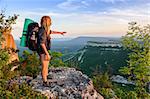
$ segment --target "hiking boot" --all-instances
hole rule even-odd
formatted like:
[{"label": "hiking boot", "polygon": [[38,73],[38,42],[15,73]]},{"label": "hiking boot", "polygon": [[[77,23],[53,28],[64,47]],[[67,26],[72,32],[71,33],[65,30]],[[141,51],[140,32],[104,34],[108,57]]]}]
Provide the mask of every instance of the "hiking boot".
[{"label": "hiking boot", "polygon": [[53,79],[53,76],[49,74],[47,77],[47,79]]},{"label": "hiking boot", "polygon": [[50,87],[51,86],[51,82],[46,81],[45,83],[43,80],[43,86],[46,87]]},{"label": "hiking boot", "polygon": [[57,83],[57,80],[47,80],[45,83],[43,80],[43,86],[48,87],[50,87],[52,84]]}]

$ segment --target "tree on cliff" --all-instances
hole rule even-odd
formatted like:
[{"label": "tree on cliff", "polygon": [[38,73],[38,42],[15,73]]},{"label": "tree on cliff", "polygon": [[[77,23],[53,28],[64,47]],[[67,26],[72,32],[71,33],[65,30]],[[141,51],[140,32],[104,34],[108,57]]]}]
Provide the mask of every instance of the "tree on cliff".
[{"label": "tree on cliff", "polygon": [[129,78],[127,79],[134,81],[136,86],[136,91],[138,95],[139,99],[141,96],[141,98],[146,97],[150,97],[147,95],[149,95],[146,90],[147,89],[147,85],[150,81],[150,25],[149,25],[142,27],[135,22],[131,22],[130,24],[129,22],[129,29],[127,33],[123,38],[122,36],[122,44],[125,49],[129,52],[128,57],[127,63],[128,65],[120,69],[120,72],[124,74]]},{"label": "tree on cliff", "polygon": [[13,16],[9,16],[7,19],[4,13],[4,12],[3,10],[0,14],[0,33],[2,33],[7,30],[11,30],[12,29],[12,25],[15,24],[16,24],[16,22],[18,15],[14,14]]},{"label": "tree on cliff", "polygon": [[3,78],[3,71],[2,70],[5,65],[7,65],[7,63],[9,59],[9,54],[7,50],[1,48],[2,41],[4,41],[5,40],[2,35],[2,33],[6,31],[6,30],[10,30],[11,29],[13,24],[15,24],[15,23],[17,19],[17,15],[11,16],[10,15],[7,19],[4,13],[4,12],[3,10],[0,14],[0,76],[1,74],[0,79]]}]

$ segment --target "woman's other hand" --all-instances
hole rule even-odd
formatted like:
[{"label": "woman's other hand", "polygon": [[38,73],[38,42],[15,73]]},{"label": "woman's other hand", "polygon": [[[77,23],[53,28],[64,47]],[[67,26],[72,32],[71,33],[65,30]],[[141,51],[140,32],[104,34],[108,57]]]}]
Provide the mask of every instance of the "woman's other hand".
[{"label": "woman's other hand", "polygon": [[52,57],[48,54],[46,55],[45,56],[45,60],[50,60],[51,58]]}]

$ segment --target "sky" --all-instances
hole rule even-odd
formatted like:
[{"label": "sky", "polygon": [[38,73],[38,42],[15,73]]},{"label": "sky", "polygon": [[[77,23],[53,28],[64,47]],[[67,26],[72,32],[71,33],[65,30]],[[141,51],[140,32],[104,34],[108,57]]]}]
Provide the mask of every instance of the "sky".
[{"label": "sky", "polygon": [[19,14],[19,16],[17,20],[17,22],[13,27],[12,33],[15,39],[19,39],[21,37],[23,29],[23,26],[25,18],[29,18],[37,22],[40,22],[41,17],[45,15],[51,16],[52,20],[52,24],[51,29],[54,30],[61,31],[65,31],[67,32],[64,36],[60,35],[53,34],[52,37],[55,38],[72,38],[82,36],[104,37],[120,37],[126,34],[126,33],[128,29],[128,23],[132,21],[136,21],[137,23],[141,25],[145,25],[150,23],[150,0],[0,0],[0,10],[5,10],[5,12],[7,16],[15,14]]}]

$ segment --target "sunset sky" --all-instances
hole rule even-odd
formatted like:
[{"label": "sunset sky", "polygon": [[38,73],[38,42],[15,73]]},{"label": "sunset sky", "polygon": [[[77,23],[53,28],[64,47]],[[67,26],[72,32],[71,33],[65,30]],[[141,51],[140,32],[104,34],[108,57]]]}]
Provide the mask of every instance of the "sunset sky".
[{"label": "sunset sky", "polygon": [[126,32],[128,27],[128,22],[135,21],[142,25],[148,24],[149,23],[150,25],[150,0],[0,0],[0,8],[1,10],[6,9],[6,14],[9,15],[15,14],[19,14],[19,17],[17,21],[17,24],[13,26],[13,31],[12,31],[15,38],[15,39],[19,39],[22,33],[23,24],[25,18],[30,18],[35,21],[40,22],[40,18],[44,15],[48,15],[51,16],[52,20],[52,30],[65,31],[68,33],[64,36],[58,35],[53,35],[53,38],[67,38],[72,37],[70,38],[81,36],[91,36],[98,37],[96,36],[105,37],[119,37],[123,36]]}]

